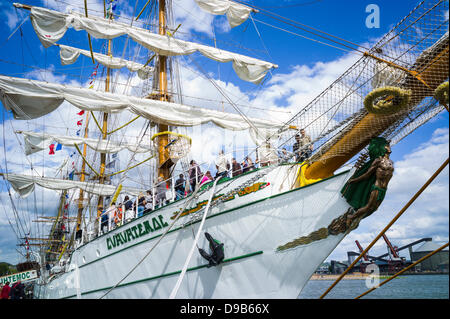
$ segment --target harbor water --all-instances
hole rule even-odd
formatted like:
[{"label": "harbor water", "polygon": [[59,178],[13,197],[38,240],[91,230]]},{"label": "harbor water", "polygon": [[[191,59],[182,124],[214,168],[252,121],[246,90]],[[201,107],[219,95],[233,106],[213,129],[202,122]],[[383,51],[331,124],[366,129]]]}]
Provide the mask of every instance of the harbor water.
[{"label": "harbor water", "polygon": [[[362,299],[449,299],[449,275],[447,274],[439,275],[412,275],[400,276],[392,280],[361,298]],[[369,280],[362,279],[360,280],[342,280],[326,295],[325,299],[353,299],[371,288],[373,283]],[[310,280],[304,288],[298,299],[317,299],[333,284],[334,280]],[[383,278],[378,281],[382,282],[387,278]]]}]

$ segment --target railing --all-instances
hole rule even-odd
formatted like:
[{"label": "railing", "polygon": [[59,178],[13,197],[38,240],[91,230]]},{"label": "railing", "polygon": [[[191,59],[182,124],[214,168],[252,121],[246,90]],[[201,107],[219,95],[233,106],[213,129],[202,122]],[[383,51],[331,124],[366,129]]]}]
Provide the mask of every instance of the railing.
[{"label": "railing", "polygon": [[[129,200],[133,202],[132,209],[125,210],[125,202],[115,208],[106,209],[96,220],[88,224],[86,228],[90,228],[86,232],[87,236],[82,236],[81,241],[78,246],[90,241],[98,235],[104,234],[141,216],[156,209],[185,198],[193,192],[191,184],[190,172],[192,168],[195,169],[195,185],[205,185],[215,180],[215,178],[206,182],[201,183],[204,174],[199,174],[198,169],[201,165],[204,167],[206,163],[201,163],[180,173],[187,177],[184,181],[184,194],[180,195],[175,189],[178,176],[173,176],[154,185],[150,190],[150,195],[144,196],[145,197],[151,196],[151,206],[146,205],[143,210],[139,209],[140,205],[138,200],[142,197],[141,195]],[[278,155],[274,151],[273,154],[278,156],[275,160],[275,156],[269,159],[266,162],[256,161],[251,164],[245,172],[254,170],[266,166],[291,161],[293,153],[285,150],[283,151],[278,151]],[[221,172],[221,176],[231,178],[236,177],[237,170],[233,171],[233,166],[229,155],[232,153],[226,153],[225,156],[228,168]],[[160,184],[165,185],[166,190],[161,198],[157,190]],[[211,171],[211,167],[215,167],[215,161],[212,161],[205,172]],[[107,213],[107,222],[102,221],[102,216]],[[167,185],[170,185],[170,195],[168,196]],[[97,221],[98,225],[96,231],[94,226]],[[245,168],[241,166],[240,170],[242,173]]]}]

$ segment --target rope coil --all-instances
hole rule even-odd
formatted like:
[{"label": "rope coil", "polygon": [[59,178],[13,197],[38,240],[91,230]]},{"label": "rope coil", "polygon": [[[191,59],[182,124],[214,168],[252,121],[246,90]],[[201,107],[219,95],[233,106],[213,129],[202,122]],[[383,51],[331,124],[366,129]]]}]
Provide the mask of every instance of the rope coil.
[{"label": "rope coil", "polygon": [[448,81],[439,85],[435,90],[434,94],[434,98],[442,104],[447,105],[448,105],[449,101],[449,83]]},{"label": "rope coil", "polygon": [[394,114],[407,107],[410,101],[411,91],[403,89],[396,87],[391,87],[389,86],[376,89],[369,93],[364,100],[364,106],[368,112],[375,114]]}]

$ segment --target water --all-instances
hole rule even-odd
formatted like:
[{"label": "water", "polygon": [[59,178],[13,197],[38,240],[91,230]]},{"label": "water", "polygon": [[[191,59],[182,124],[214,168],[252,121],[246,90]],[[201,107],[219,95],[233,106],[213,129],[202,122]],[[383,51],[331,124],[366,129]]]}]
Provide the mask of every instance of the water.
[{"label": "water", "polygon": [[[449,276],[448,275],[416,275],[400,276],[392,280],[360,299],[449,299]],[[365,280],[342,280],[326,295],[325,299],[352,299],[369,290],[371,286],[367,287]],[[333,284],[334,280],[310,280],[300,294],[299,299],[317,299]],[[386,279],[380,279],[380,283]]]}]

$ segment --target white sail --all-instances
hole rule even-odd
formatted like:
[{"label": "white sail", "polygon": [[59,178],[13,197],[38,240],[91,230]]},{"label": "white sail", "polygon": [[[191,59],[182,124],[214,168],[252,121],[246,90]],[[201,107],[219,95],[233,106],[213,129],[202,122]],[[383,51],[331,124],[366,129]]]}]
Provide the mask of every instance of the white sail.
[{"label": "white sail", "polygon": [[[142,64],[115,57],[97,53],[94,52],[93,54],[96,61],[105,66],[112,69],[117,69],[125,67],[129,69],[132,72],[137,72],[138,76],[143,80],[149,78],[154,70],[154,68],[152,67],[145,66]],[[78,58],[81,54],[91,58],[91,52],[89,51],[64,45],[58,44],[60,48],[60,57],[62,65],[67,65],[75,63]]]},{"label": "white sail", "polygon": [[50,144],[56,142],[65,146],[71,146],[85,144],[90,148],[98,152],[105,153],[115,153],[127,149],[132,152],[141,153],[152,152],[152,146],[140,145],[125,143],[119,144],[115,142],[107,140],[80,137],[66,136],[53,134],[39,133],[23,131],[19,131],[16,133],[20,133],[24,136],[25,146],[25,154],[29,155],[49,148]]},{"label": "white sail", "polygon": [[43,116],[56,110],[65,100],[80,109],[88,111],[100,111],[112,113],[119,112],[126,110],[141,116],[154,122],[167,125],[188,127],[211,122],[220,127],[231,130],[244,130],[256,127],[262,133],[279,129],[285,127],[284,123],[269,120],[250,118],[250,124],[238,114],[229,113],[203,108],[189,106],[175,103],[128,96],[114,93],[97,91],[93,89],[79,88],[64,85],[32,80],[4,76],[0,75],[0,98],[6,109],[12,110],[16,119],[28,120]]},{"label": "white sail", "polygon": [[189,55],[198,51],[206,57],[222,63],[229,62],[233,62],[233,68],[239,77],[243,80],[251,82],[256,84],[260,83],[269,70],[277,67],[277,65],[253,58],[208,46],[176,39],[172,37],[160,35],[152,33],[145,29],[135,27],[131,27],[125,24],[100,18],[86,17],[78,13],[73,12],[66,14],[38,7],[32,7],[30,17],[35,31],[44,47],[48,47],[54,44],[62,38],[69,27],[73,27],[76,31],[84,30],[94,37],[102,39],[112,39],[124,35],[128,35],[136,42],[158,54],[166,56]]},{"label": "white sail", "polygon": [[[25,198],[33,191],[36,184],[42,187],[55,190],[68,190],[76,188],[81,189],[88,193],[100,196],[112,196],[116,190],[116,186],[89,182],[85,182],[45,177],[34,176],[18,174],[4,173],[3,175],[5,179],[9,181],[13,188],[21,197]],[[145,191],[136,188],[126,187],[122,187],[121,192],[123,194],[127,194],[133,196],[137,196]]]},{"label": "white sail", "polygon": [[238,26],[247,20],[249,16],[253,9],[249,7],[232,1],[224,0],[195,0],[199,7],[204,10],[212,14],[217,15],[226,15],[229,23],[232,28]]}]

